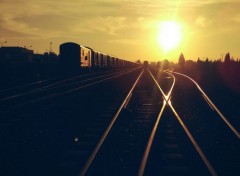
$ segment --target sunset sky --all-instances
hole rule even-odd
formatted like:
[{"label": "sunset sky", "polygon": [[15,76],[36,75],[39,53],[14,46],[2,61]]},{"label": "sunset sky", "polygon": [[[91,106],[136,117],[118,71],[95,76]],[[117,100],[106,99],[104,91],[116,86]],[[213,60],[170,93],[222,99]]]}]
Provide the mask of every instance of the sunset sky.
[{"label": "sunset sky", "polygon": [[[75,42],[112,55],[134,61],[138,59],[142,60],[157,61],[167,59],[173,61],[177,60],[182,51],[186,59],[193,59],[202,58],[219,59],[228,52],[235,58],[240,58],[240,0],[204,0],[200,1],[192,0],[120,0],[51,0],[0,0],[0,41],[2,46],[31,46],[35,52],[42,53],[49,50],[51,41],[54,52],[59,53],[59,45],[64,42]],[[175,21],[180,25],[182,34],[181,41],[176,48],[165,53],[159,44],[158,39],[160,30],[159,28],[161,21]]]}]

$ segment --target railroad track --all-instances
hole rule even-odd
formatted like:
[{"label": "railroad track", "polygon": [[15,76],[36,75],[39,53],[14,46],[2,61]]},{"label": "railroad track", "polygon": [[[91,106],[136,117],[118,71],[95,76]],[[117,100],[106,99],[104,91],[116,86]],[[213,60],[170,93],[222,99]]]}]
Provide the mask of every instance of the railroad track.
[{"label": "railroad track", "polygon": [[[84,88],[110,80],[127,74],[135,70],[124,70],[116,72],[109,72],[97,75],[99,73],[92,73],[84,75],[80,75],[61,80],[58,79],[46,80],[43,85],[39,82],[34,83],[23,86],[17,87],[12,89],[2,90],[2,96],[0,100],[1,110],[1,115],[3,115],[21,107],[30,105],[40,101],[43,101],[70,94]],[[13,93],[14,90],[14,94],[8,94]]]},{"label": "railroad track", "polygon": [[[238,126],[231,124],[230,118],[226,117],[217,107],[209,97],[197,83],[197,82],[188,76],[180,73],[174,72],[170,72],[183,84],[179,84],[176,87],[176,92],[173,92],[173,98],[172,100],[174,103],[176,111],[180,114],[184,123],[188,128],[191,133],[199,144],[210,162],[216,171],[218,175],[239,175],[240,171],[238,167],[240,163],[240,154],[239,150],[240,146]],[[191,96],[187,95],[191,89],[195,91],[191,91]],[[187,98],[188,101],[185,101],[184,98]],[[196,101],[197,96],[199,100]]]},{"label": "railroad track", "polygon": [[115,77],[108,77],[103,80],[89,82],[93,84],[86,85],[77,88],[68,93],[31,104],[17,108],[1,116],[0,131],[1,144],[0,149],[2,151],[0,165],[0,175],[7,175],[11,176],[20,175],[77,175],[80,171],[81,163],[91,150],[111,119],[128,90],[131,85],[124,84],[127,76],[128,83],[132,84],[138,74],[141,70],[135,69],[124,74],[116,74]]},{"label": "railroad track", "polygon": [[34,82],[32,82],[21,85],[14,86],[9,88],[1,89],[0,92],[0,99],[11,99],[11,98],[20,96],[23,94],[30,93],[34,91],[41,90],[41,88],[44,88],[51,87],[52,84],[55,85],[63,83],[66,83],[67,81],[71,81],[79,79],[93,75],[96,75],[100,73],[96,72],[92,72],[94,73],[90,73],[80,74],[82,75],[76,74],[63,76],[55,77],[47,79]]},{"label": "railroad track", "polygon": [[[164,93],[158,82],[150,72],[152,77],[157,85],[164,98],[164,103],[162,107],[157,120],[153,129],[146,148],[139,172],[138,176],[144,175],[144,170],[146,175],[151,175],[155,174],[166,175],[217,175],[217,174],[213,167],[194,138],[191,133],[181,119],[181,118],[174,108],[171,102],[170,97],[174,87],[175,83],[175,77],[170,73],[166,73],[173,77],[173,83],[171,88],[167,94]],[[167,104],[169,108],[168,110],[164,115],[164,111]],[[160,123],[161,118],[163,122]],[[150,161],[147,163],[149,157]],[[157,137],[154,139],[155,135]],[[151,147],[153,149],[150,151]]]},{"label": "railroad track", "polygon": [[159,111],[159,107],[161,103],[161,94],[155,95],[154,93],[158,89],[154,85],[149,74],[144,69],[141,73],[116,114],[102,137],[98,144],[93,151],[85,165],[80,175],[136,175],[147,140],[156,119]]},{"label": "railroad track", "polygon": [[[235,136],[228,139],[229,135],[234,134],[230,127],[223,122],[224,130],[215,132],[208,130],[214,123],[219,125],[219,121],[208,124],[209,119],[205,118],[199,119],[199,114],[192,118],[191,114],[196,115],[192,112],[186,114],[184,110],[192,109],[197,112],[196,107],[179,101],[184,100],[185,94],[179,93],[179,87],[176,91],[175,76],[178,75],[171,72],[152,73],[147,70],[143,70],[138,76],[130,91],[125,94],[118,95],[121,91],[114,92],[109,91],[108,98],[112,96],[113,103],[108,103],[104,104],[99,107],[89,107],[95,101],[101,102],[100,97],[104,99],[104,96],[98,96],[99,92],[104,92],[103,90],[93,91],[97,89],[101,89],[98,84],[109,80],[122,77],[131,71],[128,71],[95,80],[90,80],[89,84],[78,85],[75,87],[69,86],[68,89],[63,89],[56,94],[64,99],[53,99],[51,104],[49,94],[45,99],[48,104],[43,110],[51,114],[45,118],[46,114],[41,114],[40,109],[33,113],[34,122],[28,121],[32,118],[26,118],[29,113],[27,109],[23,109],[22,119],[14,115],[7,115],[6,124],[2,123],[3,129],[7,129],[7,141],[12,140],[14,145],[9,147],[14,148],[15,144],[26,147],[25,142],[29,150],[25,149],[26,154],[31,150],[35,143],[40,145],[33,154],[41,158],[40,154],[35,154],[40,151],[49,161],[38,174],[39,175],[83,175],[203,175],[237,175],[234,173],[240,173],[238,167],[240,156],[238,151],[239,139]],[[10,137],[18,131],[12,132],[8,132],[9,126],[23,126],[24,128],[33,126],[32,129],[20,129],[25,133],[33,134],[30,142],[26,142],[29,139],[24,139],[19,143]],[[38,163],[31,167],[30,173],[24,175],[30,175],[40,168],[42,163]],[[77,91],[85,88],[89,88],[90,95]],[[211,109],[202,96],[205,106],[201,106],[205,111],[206,106]],[[62,108],[54,110],[56,104],[61,104]],[[44,106],[36,98],[37,105]],[[77,99],[73,100],[75,96],[79,96],[83,100]],[[125,84],[127,80],[122,80],[121,84]],[[88,111],[93,111],[94,108],[97,111],[86,113]],[[224,158],[228,162],[224,164]],[[71,103],[66,105],[65,101]],[[40,130],[33,129],[38,127]],[[48,142],[51,146],[47,147]],[[53,103],[57,100],[59,103]],[[22,125],[23,123],[31,125]],[[2,172],[6,174],[10,172]],[[85,111],[81,112],[86,107]],[[19,173],[26,173],[22,171]],[[138,70],[135,75],[140,71]]]},{"label": "railroad track", "polygon": [[[172,79],[172,82],[168,88],[164,87],[164,92],[157,79],[159,74],[155,78],[151,72],[145,70],[138,78],[119,110],[114,117],[101,139],[96,146],[82,170],[80,175],[140,175],[214,175],[221,175],[221,170],[218,174],[214,166],[219,169],[216,163],[217,161],[212,162],[213,158],[210,155],[210,161],[201,147],[178,113],[175,109],[172,103],[171,98],[175,82],[175,76],[170,72],[166,72],[162,73],[168,80]],[[150,80],[155,83],[155,88],[149,88],[150,84]],[[229,171],[228,173],[235,173],[235,171]],[[148,87],[146,90],[146,83]]]}]

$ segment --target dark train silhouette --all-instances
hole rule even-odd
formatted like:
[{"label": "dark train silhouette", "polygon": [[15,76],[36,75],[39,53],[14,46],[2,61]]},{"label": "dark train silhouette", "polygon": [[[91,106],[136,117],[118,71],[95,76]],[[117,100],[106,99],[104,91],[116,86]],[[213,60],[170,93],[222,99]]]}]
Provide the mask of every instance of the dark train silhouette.
[{"label": "dark train silhouette", "polygon": [[148,61],[144,61],[143,64],[143,66],[144,68],[148,68]]},{"label": "dark train silhouette", "polygon": [[64,66],[66,67],[77,68],[81,67],[82,68],[110,68],[129,67],[136,66],[139,64],[132,62],[112,56],[98,51],[96,51],[88,47],[82,46],[76,43],[71,42],[67,42],[60,45],[60,59]]}]

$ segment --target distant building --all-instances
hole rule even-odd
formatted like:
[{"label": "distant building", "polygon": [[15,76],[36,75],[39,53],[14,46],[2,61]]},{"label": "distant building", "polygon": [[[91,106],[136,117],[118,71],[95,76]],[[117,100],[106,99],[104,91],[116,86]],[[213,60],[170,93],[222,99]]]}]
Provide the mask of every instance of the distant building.
[{"label": "distant building", "polygon": [[30,50],[26,48],[20,47],[11,47],[3,46],[5,47],[0,47],[0,63],[21,63],[32,62],[33,60],[34,53],[33,50]]}]

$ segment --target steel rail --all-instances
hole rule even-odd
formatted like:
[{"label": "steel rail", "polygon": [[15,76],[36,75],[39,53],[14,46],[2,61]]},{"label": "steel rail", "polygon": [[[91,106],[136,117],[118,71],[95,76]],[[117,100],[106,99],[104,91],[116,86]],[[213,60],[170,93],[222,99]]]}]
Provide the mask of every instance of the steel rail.
[{"label": "steel rail", "polygon": [[106,79],[99,80],[92,83],[87,84],[83,86],[77,87],[78,88],[71,89],[67,91],[63,92],[63,94],[66,94],[71,93],[83,88],[89,87],[89,86],[97,84],[111,79],[124,75],[134,71],[136,70],[129,70],[131,71],[120,72],[122,73],[114,74],[113,76],[105,78]]},{"label": "steel rail", "polygon": [[203,152],[194,138],[186,126],[183,122],[178,114],[174,108],[171,103],[171,101],[169,101],[169,104],[168,104],[172,110],[176,117],[179,122],[187,135],[194,146],[196,150],[200,156],[203,161],[205,165],[208,169],[212,176],[217,176],[217,174],[215,170],[208,160],[206,156]]},{"label": "steel rail", "polygon": [[29,91],[21,94],[18,94],[7,97],[0,99],[0,102],[8,101],[9,100],[14,99],[25,96],[30,95],[36,93],[42,92],[54,89],[56,89],[69,86],[75,84],[83,83],[84,82],[93,80],[106,77],[108,76],[115,75],[119,74],[124,72],[125,71],[120,71],[122,72],[113,73],[100,76],[83,80],[71,83],[70,84],[57,86],[58,85],[63,83],[67,83],[65,82],[69,81],[83,77],[83,75],[81,76],[79,76],[71,78],[56,82],[57,83],[53,83],[49,85],[47,85],[43,87],[32,90]]},{"label": "steel rail", "polygon": [[[215,170],[211,164],[208,160],[206,156],[203,152],[194,138],[186,126],[183,122],[178,114],[174,108],[170,100],[169,99],[168,104],[172,110],[175,116],[181,125],[187,135],[195,148],[205,165],[208,169],[210,173],[212,176],[216,176],[218,175]],[[175,76],[172,74],[166,71],[165,73],[167,73],[173,77],[175,80]]]},{"label": "steel rail", "polygon": [[52,78],[43,80],[41,80],[34,82],[27,83],[25,84],[12,87],[3,89],[0,90],[0,93],[12,91],[18,89],[32,86],[44,83],[50,81],[56,80],[61,78],[63,77],[56,77]]},{"label": "steel rail", "polygon": [[127,71],[123,73],[116,75],[103,79],[87,84],[79,87],[62,92],[58,93],[53,93],[49,95],[31,100],[28,102],[23,103],[18,105],[16,105],[12,108],[11,109],[4,112],[1,112],[0,115],[2,116],[8,113],[17,108],[28,105],[41,101],[54,98],[56,97],[63,96],[69,94],[70,94],[84,88],[89,87],[93,85],[97,84],[113,79],[129,73],[135,70],[129,70],[131,71]]},{"label": "steel rail", "polygon": [[21,85],[19,85],[17,86],[4,89],[2,89],[1,88],[0,93],[8,92],[19,89],[28,87],[42,84],[47,82],[54,81],[58,82],[58,80],[63,80],[61,79],[65,78],[64,80],[72,79],[81,77],[85,77],[93,74],[97,74],[97,72],[95,72],[93,73],[85,74],[81,75],[77,74],[79,75],[76,74],[68,75],[64,77],[62,76],[55,77],[43,80],[35,81],[37,82],[32,82]]},{"label": "steel rail", "polygon": [[[56,88],[60,88],[76,84],[84,82],[93,80],[106,77],[112,75],[114,75],[126,72],[127,71],[118,71],[120,72],[109,73],[108,75],[108,73],[104,75],[91,78],[90,78],[83,80],[78,81],[76,80],[76,82],[72,82],[67,85],[61,85]],[[54,86],[64,83],[68,82],[67,81],[76,79],[76,78],[72,78],[74,79],[65,80],[55,83],[52,84],[44,87],[45,88],[41,88],[41,89],[36,91],[36,92],[40,92],[41,90],[45,91],[43,90],[50,90],[55,88]],[[77,76],[77,79],[81,77],[82,76],[78,77]],[[88,76],[87,74],[85,77]]]},{"label": "steel rail", "polygon": [[[186,126],[183,122],[171,103],[170,98],[171,92],[168,93],[168,95],[165,95],[165,94],[154,77],[151,73],[150,71],[149,71],[153,79],[158,86],[159,89],[163,96],[164,100],[164,103],[165,101],[168,106],[169,105],[177,119],[183,128],[185,132],[189,138],[191,142],[195,148],[208,170],[212,176],[217,176],[217,174],[215,170],[212,166],[203,152],[195,140]],[[153,140],[154,136],[156,132],[157,127],[156,125],[156,129],[154,125],[154,127],[152,133],[149,140],[150,144],[148,144],[146,149],[145,152],[140,168],[138,175],[138,176],[142,176],[144,173],[144,171],[146,164],[148,156]],[[164,72],[166,73],[170,75],[171,75],[174,80],[174,84],[172,86],[170,90],[172,91],[175,83],[175,76],[172,74],[168,72]],[[166,106],[166,105],[163,105],[163,107],[160,113],[158,118],[157,123],[159,123],[162,113],[162,112]],[[153,133],[153,137],[152,135]]]},{"label": "steel rail", "polygon": [[120,113],[123,108],[128,101],[128,100],[137,84],[142,75],[144,71],[143,69],[142,71],[139,75],[129,92],[125,99],[123,101],[120,107],[114,116],[107,128],[100,139],[90,156],[84,166],[80,174],[80,176],[84,176],[87,172],[91,164],[98,152],[106,138],[109,133],[109,132],[114,124]]},{"label": "steel rail", "polygon": [[148,71],[151,76],[153,80],[164,97],[163,96],[164,102],[163,100],[163,105],[158,116],[148,141],[147,146],[144,153],[143,158],[141,162],[140,167],[138,172],[138,176],[143,176],[144,172],[147,162],[149,154],[154,138],[155,135],[161,118],[165,108],[168,103],[168,101],[171,99],[169,98],[172,92],[173,88],[175,84],[175,79],[174,77],[172,85],[167,95],[165,95],[165,94],[157,82],[157,81],[149,70]]},{"label": "steel rail", "polygon": [[151,150],[151,147],[156,133],[160,120],[166,106],[166,102],[164,99],[163,105],[158,116],[154,126],[153,128],[147,144],[147,146],[144,153],[143,158],[141,162],[140,167],[138,172],[138,176],[143,176],[147,162],[150,150]]},{"label": "steel rail", "polygon": [[184,74],[176,72],[172,72],[174,73],[182,76],[187,78],[193,82],[196,86],[198,89],[202,94],[205,100],[209,105],[210,107],[214,109],[225,123],[231,130],[236,136],[239,140],[240,138],[240,134],[227,119],[216,106],[210,99],[202,89],[197,82],[190,77]]}]

